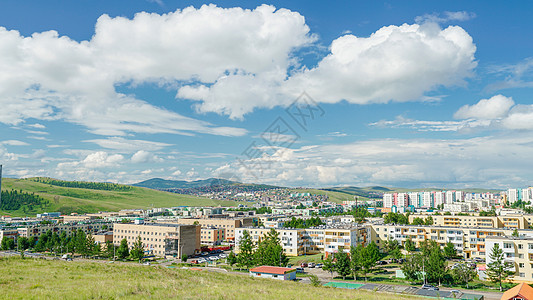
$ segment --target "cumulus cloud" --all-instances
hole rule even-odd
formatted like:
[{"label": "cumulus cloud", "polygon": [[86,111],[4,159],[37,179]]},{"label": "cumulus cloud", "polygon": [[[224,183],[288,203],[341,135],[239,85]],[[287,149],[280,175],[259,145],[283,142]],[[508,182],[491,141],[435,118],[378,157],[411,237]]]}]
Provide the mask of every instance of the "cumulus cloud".
[{"label": "cumulus cloud", "polygon": [[141,151],[137,151],[131,158],[132,163],[141,163],[156,162],[160,162],[163,160],[162,159],[150,152],[143,150],[139,150]]},{"label": "cumulus cloud", "polygon": [[321,145],[291,149],[278,149],[273,156],[238,162],[222,166],[215,172],[231,172],[242,175],[244,182],[260,182],[270,184],[297,186],[359,185],[381,185],[415,187],[454,187],[461,188],[479,186],[489,187],[526,186],[533,175],[533,170],[524,160],[533,149],[533,137],[525,134],[510,137],[502,136],[495,136],[466,139],[441,140],[433,139],[379,139],[343,144]]},{"label": "cumulus cloud", "polygon": [[425,93],[438,87],[464,84],[465,79],[471,76],[477,64],[474,57],[476,48],[470,35],[460,27],[452,26],[442,29],[435,23],[383,27],[368,37],[360,37],[350,34],[345,35],[333,41],[328,55],[320,61],[316,67],[298,69],[287,76],[286,71],[282,69],[259,73],[236,73],[221,77],[214,84],[184,87],[178,91],[178,96],[199,101],[198,110],[203,111],[210,111],[228,115],[232,118],[240,118],[257,107],[269,108],[279,105],[288,105],[304,90],[318,102],[335,103],[344,100],[355,104],[382,103],[393,101],[425,100]]},{"label": "cumulus cloud", "polygon": [[104,151],[96,151],[98,152],[93,152],[87,155],[84,159],[79,161],[59,163],[56,167],[61,170],[66,170],[74,168],[81,167],[89,169],[94,169],[103,168],[116,167],[120,165],[120,163],[124,161],[124,156],[119,154],[110,154]]},{"label": "cumulus cloud", "polygon": [[514,102],[511,97],[506,97],[502,95],[496,95],[488,99],[482,99],[477,103],[473,105],[466,105],[462,107],[454,114],[454,118],[459,119],[496,119],[501,118],[507,115],[510,109],[514,104]]}]

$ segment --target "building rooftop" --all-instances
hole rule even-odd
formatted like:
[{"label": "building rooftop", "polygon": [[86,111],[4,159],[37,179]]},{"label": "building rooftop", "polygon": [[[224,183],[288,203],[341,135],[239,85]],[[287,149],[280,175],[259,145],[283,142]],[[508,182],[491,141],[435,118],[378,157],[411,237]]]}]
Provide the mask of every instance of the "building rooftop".
[{"label": "building rooftop", "polygon": [[502,295],[501,299],[504,300],[513,299],[517,296],[521,296],[523,300],[524,299],[533,299],[533,288],[527,284],[526,283],[522,283],[508,290]]},{"label": "building rooftop", "polygon": [[250,269],[250,272],[259,273],[263,273],[274,274],[283,275],[287,273],[295,271],[297,269],[281,267],[267,266],[261,266],[259,267],[258,267]]}]

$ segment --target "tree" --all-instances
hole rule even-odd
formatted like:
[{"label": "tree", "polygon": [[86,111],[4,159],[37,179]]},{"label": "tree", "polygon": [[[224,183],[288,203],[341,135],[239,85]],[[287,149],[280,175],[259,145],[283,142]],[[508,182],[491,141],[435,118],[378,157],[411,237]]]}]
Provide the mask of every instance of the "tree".
[{"label": "tree", "polygon": [[330,255],[326,258],[327,259],[322,261],[323,265],[322,269],[325,271],[330,272],[331,277],[333,278],[333,272],[336,270],[335,265],[332,259],[331,255]]},{"label": "tree", "polygon": [[502,282],[510,276],[515,273],[513,264],[505,261],[503,251],[497,242],[493,247],[489,256],[490,263],[488,263],[487,268],[487,274],[490,280],[499,284],[500,291],[502,291]]},{"label": "tree", "polygon": [[341,250],[341,251],[335,253],[335,258],[336,262],[335,264],[335,268],[339,275],[343,276],[343,281],[351,272],[350,263],[350,259],[347,253],[346,253]]},{"label": "tree", "polygon": [[428,225],[427,226],[433,225],[434,221],[432,217],[433,216],[428,216],[425,220],[424,225]]},{"label": "tree", "polygon": [[355,280],[357,280],[357,276],[358,274],[361,270],[361,255],[364,250],[362,244],[360,244],[356,246],[358,247],[353,247],[353,245],[350,249],[350,254],[351,262],[350,267]]},{"label": "tree", "polygon": [[80,229],[78,229],[74,238],[74,247],[75,251],[83,256],[87,256],[88,254],[88,248],[87,237],[84,231]]},{"label": "tree", "polygon": [[421,273],[422,269],[422,258],[420,254],[414,254],[407,257],[406,258],[405,262],[401,265],[401,269],[407,279],[414,283],[420,280]]},{"label": "tree", "polygon": [[112,242],[111,241],[107,241],[106,243],[105,252],[105,256],[109,258],[114,258],[115,253],[116,249],[116,248]]},{"label": "tree", "polygon": [[130,250],[130,255],[133,260],[138,260],[140,264],[141,260],[142,261],[144,254],[144,249],[142,241],[140,235],[139,235],[136,240],[133,244],[131,251]]},{"label": "tree", "polygon": [[364,247],[362,252],[360,256],[361,264],[362,269],[365,276],[365,281],[366,279],[366,274],[371,272],[374,267],[375,267],[377,262],[381,259],[381,255],[378,248],[376,244],[372,241],[368,246]]},{"label": "tree", "polygon": [[310,275],[309,277],[311,285],[315,287],[318,287],[322,285],[320,280],[319,280],[318,276],[317,276],[313,274],[314,275]]},{"label": "tree", "polygon": [[457,252],[453,243],[449,241],[448,241],[443,249],[445,257],[451,259],[449,258],[453,258],[457,257]]},{"label": "tree", "polygon": [[237,262],[237,258],[233,251],[231,251],[228,255],[226,259],[226,261],[230,266],[233,270],[233,264],[234,266]]},{"label": "tree", "polygon": [[513,233],[512,234],[513,237],[519,237],[519,233],[517,229],[514,229]]},{"label": "tree", "polygon": [[2,239],[1,244],[2,251],[3,250],[13,250],[15,246],[15,244],[14,239],[9,238],[4,236]]},{"label": "tree", "polygon": [[120,245],[117,250],[117,255],[120,259],[124,259],[128,257],[129,255],[129,249],[128,245],[127,240],[125,237],[123,240],[122,238]]},{"label": "tree", "polygon": [[425,223],[423,219],[419,217],[415,217],[412,222],[411,224],[414,225],[424,225],[424,223]]},{"label": "tree", "polygon": [[429,256],[425,256],[426,262],[427,262],[424,267],[424,270],[427,275],[427,280],[430,282],[438,283],[439,285],[444,278],[446,274],[446,260],[442,251],[439,246],[435,241],[431,241],[429,249]]},{"label": "tree", "polygon": [[254,265],[254,243],[248,231],[243,229],[243,235],[239,242],[239,248],[240,252],[237,257],[237,264],[241,267],[245,267],[248,269]]},{"label": "tree", "polygon": [[387,239],[385,246],[385,250],[392,258],[397,259],[401,258],[402,256],[402,254],[400,250],[401,249],[401,245],[398,241],[393,239],[389,239],[388,241]]},{"label": "tree", "polygon": [[29,239],[26,237],[19,237],[18,240],[18,250],[23,251],[29,248],[30,246]]},{"label": "tree", "polygon": [[182,254],[181,259],[182,262],[187,262],[188,258],[188,255],[186,254]]},{"label": "tree", "polygon": [[411,253],[414,253],[412,252],[416,251],[416,247],[410,236],[405,242],[404,245],[405,250],[406,250]]},{"label": "tree", "polygon": [[456,284],[466,284],[467,289],[468,287],[468,283],[473,280],[476,276],[477,274],[476,270],[470,267],[465,263],[461,263],[457,265],[452,269],[451,274],[453,279]]},{"label": "tree", "polygon": [[259,243],[255,252],[255,258],[256,264],[260,265],[277,266],[283,266],[288,263],[288,259],[284,253],[279,237],[279,233],[275,229],[271,229],[269,232],[264,235],[262,240]]}]

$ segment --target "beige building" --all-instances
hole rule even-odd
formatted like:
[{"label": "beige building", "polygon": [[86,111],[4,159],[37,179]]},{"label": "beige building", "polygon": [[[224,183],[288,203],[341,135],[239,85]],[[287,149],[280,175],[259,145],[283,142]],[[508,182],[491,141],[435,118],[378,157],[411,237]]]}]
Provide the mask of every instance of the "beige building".
[{"label": "beige building", "polygon": [[86,234],[94,234],[105,229],[106,230],[111,230],[113,226],[113,223],[101,222],[85,222],[83,223],[64,223],[50,224],[42,225],[44,224],[34,225],[23,227],[17,228],[18,236],[30,238],[33,237],[38,238],[40,235],[45,233],[49,230],[60,235],[64,231],[68,237],[75,234],[77,230],[81,229]]},{"label": "beige building", "polygon": [[211,227],[202,227],[201,230],[201,242],[202,244],[213,245],[218,245],[223,241],[225,241],[225,229],[223,228]]},{"label": "beige building", "polygon": [[514,229],[490,228],[472,228],[460,227],[438,226],[393,225],[389,224],[370,224],[371,234],[371,240],[375,242],[380,248],[383,247],[385,241],[392,239],[398,240],[403,245],[409,238],[418,245],[426,239],[435,241],[443,246],[449,241],[453,243],[458,253],[466,258],[485,258],[486,252],[485,239],[490,237],[509,236],[513,233]]},{"label": "beige building", "polygon": [[196,224],[200,225],[203,227],[215,227],[225,229],[225,240],[235,240],[235,232],[236,228],[247,227],[253,226],[253,218],[238,218],[234,219],[228,218],[229,219],[221,218],[181,218],[171,222],[175,222],[181,224],[187,224],[191,225]]},{"label": "beige building", "polygon": [[[323,253],[327,255],[341,251],[349,252],[351,246],[355,246],[358,244],[367,244],[369,241],[369,227],[365,226],[340,226],[337,228],[319,228],[298,229],[292,228],[274,228],[279,235],[284,252],[288,256],[298,256],[302,255]],[[264,235],[269,232],[272,228],[259,228],[254,227],[250,228],[238,228],[236,231],[236,241],[235,252],[239,253],[239,243],[245,230],[249,232],[253,241],[256,243],[260,242]]]},{"label": "beige building", "polygon": [[162,257],[169,255],[180,257],[184,254],[192,255],[200,250],[200,226],[193,225],[173,224],[151,223],[142,224],[124,223],[116,223],[113,229],[113,241],[116,246],[120,245],[122,239],[126,239],[130,248],[131,248],[136,240],[140,236],[146,253]]},{"label": "beige building", "polygon": [[509,270],[515,271],[514,275],[509,278],[509,280],[520,282],[533,283],[533,236],[525,237],[527,236],[515,237],[508,236],[504,237],[500,236],[493,236],[486,239],[486,260],[487,264],[491,262],[490,254],[495,244],[499,244],[500,249],[502,249],[505,260],[511,263],[513,267]]},{"label": "beige building", "polygon": [[495,228],[529,229],[529,220],[533,219],[531,215],[514,215],[494,216],[488,217],[490,216],[454,215],[438,215],[416,214],[411,214],[409,217],[409,222],[413,222],[414,218],[421,218],[425,220],[428,216],[431,216],[433,220],[433,225],[438,226],[461,227]]}]

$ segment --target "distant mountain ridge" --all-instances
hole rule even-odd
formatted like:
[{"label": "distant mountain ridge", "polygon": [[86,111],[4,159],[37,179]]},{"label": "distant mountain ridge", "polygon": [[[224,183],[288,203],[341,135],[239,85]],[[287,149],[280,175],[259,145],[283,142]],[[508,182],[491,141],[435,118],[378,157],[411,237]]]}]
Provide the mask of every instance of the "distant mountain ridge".
[{"label": "distant mountain ridge", "polygon": [[171,180],[167,180],[160,178],[153,178],[138,183],[132,184],[133,186],[149,188],[154,189],[164,189],[195,188],[220,185],[236,185],[241,184],[240,182],[232,181],[224,179],[210,178],[202,180],[190,181]]}]

